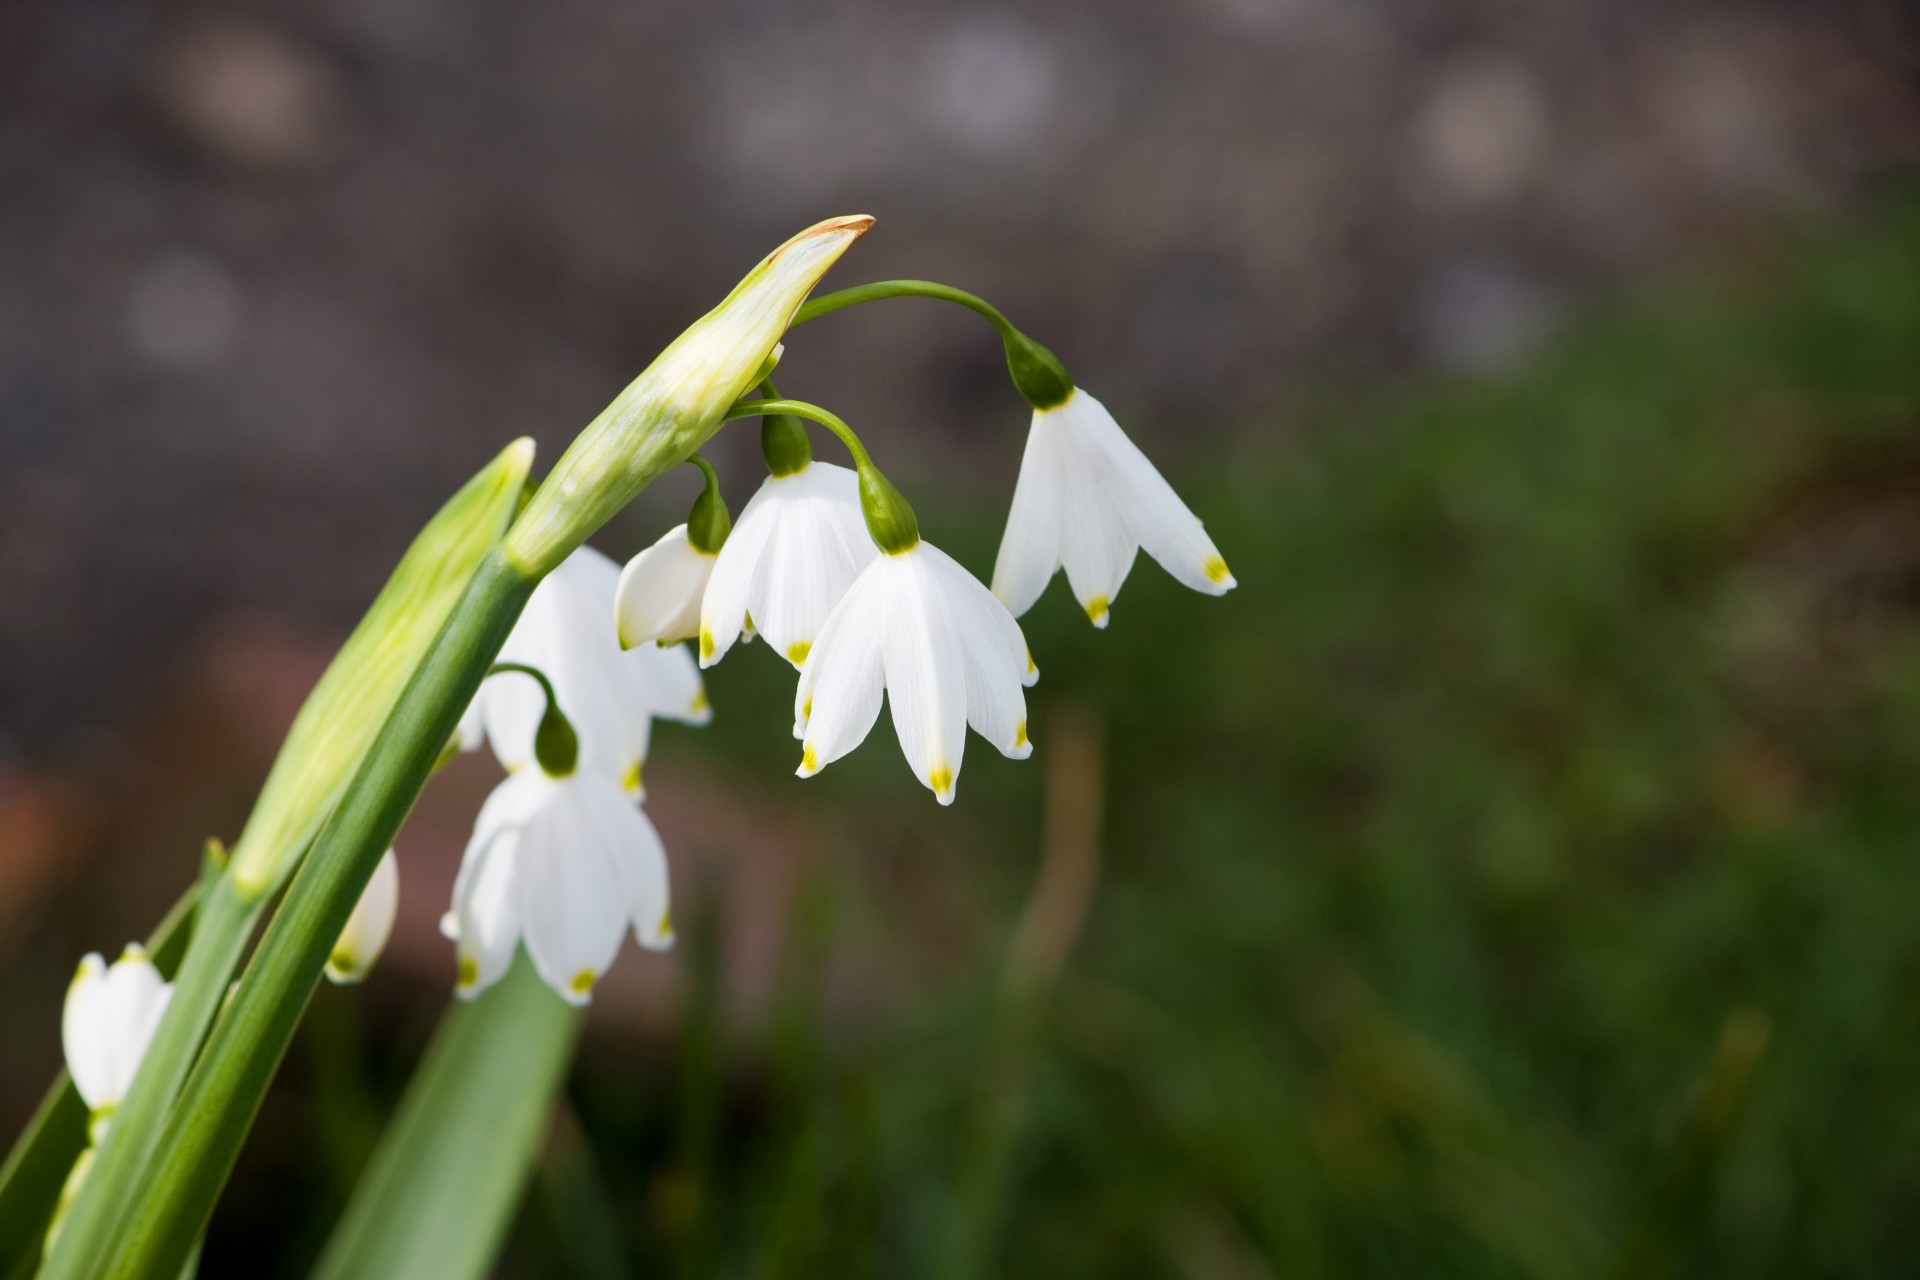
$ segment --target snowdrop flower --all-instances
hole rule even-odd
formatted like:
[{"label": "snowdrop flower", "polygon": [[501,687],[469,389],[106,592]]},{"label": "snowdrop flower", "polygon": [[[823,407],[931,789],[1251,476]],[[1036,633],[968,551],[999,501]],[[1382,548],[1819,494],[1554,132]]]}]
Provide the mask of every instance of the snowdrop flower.
[{"label": "snowdrop flower", "polygon": [[1095,626],[1106,627],[1109,609],[1141,547],[1186,586],[1216,596],[1235,587],[1235,580],[1202,525],[1099,401],[1076,387],[1052,407],[1035,409],[1010,514],[994,568],[993,591],[1015,615],[1024,614],[1036,601],[1055,572],[1064,566],[1072,591]]},{"label": "snowdrop flower", "polygon": [[802,670],[830,612],[878,552],[863,523],[857,473],[844,467],[803,459],[795,470],[771,473],[747,505],[716,561],[701,607],[699,649],[702,668],[717,664],[749,625],[797,669]]},{"label": "snowdrop flower", "polygon": [[629,649],[650,641],[665,645],[698,635],[701,603],[718,554],[729,537],[730,519],[712,466],[697,454],[690,460],[702,470],[706,483],[687,520],[630,560],[618,578],[615,605],[616,632],[622,649]]},{"label": "snowdrop flower", "polygon": [[[617,640],[612,612],[620,570],[602,553],[584,546],[576,550],[537,587],[501,651],[499,660],[538,668],[551,680],[563,709],[578,729],[582,767],[608,775],[636,799],[643,795],[641,767],[647,753],[653,716],[704,725],[712,714],[697,667],[685,647],[643,646],[623,653]],[[475,703],[486,737],[503,766],[513,772],[533,761],[535,734],[546,704],[539,689],[526,680],[494,679],[484,683]]]},{"label": "snowdrop flower", "polygon": [[920,539],[912,513],[890,484],[873,472],[862,494],[868,527],[883,552],[863,569],[826,620],[802,670],[796,697],[796,734],[804,742],[799,777],[811,776],[861,743],[877,719],[884,691],[890,701],[896,735],[912,769],[943,805],[952,803],[968,724],[1009,758],[1031,755],[1023,688],[1038,678],[1018,624],[999,599],[948,555]]},{"label": "snowdrop flower", "polygon": [[610,777],[578,764],[573,732],[548,701],[535,766],[515,772],[496,788],[481,809],[455,884],[452,909],[442,921],[442,931],[457,944],[459,995],[470,998],[497,981],[510,967],[517,946],[523,941],[539,975],[559,996],[576,1005],[587,1004],[594,984],[612,961],[629,926],[643,948],[662,950],[673,944],[665,851],[651,823]]},{"label": "snowdrop flower", "polygon": [[393,849],[383,855],[330,954],[325,970],[327,977],[336,984],[351,985],[362,981],[381,955],[390,935],[397,911],[399,886],[397,862]]},{"label": "snowdrop flower", "polygon": [[82,960],[68,991],[63,1011],[62,1030],[64,1054],[74,1085],[92,1113],[95,1141],[127,1092],[172,995],[172,986],[164,981],[142,947],[131,943],[111,966],[105,965],[100,954],[89,954]]}]

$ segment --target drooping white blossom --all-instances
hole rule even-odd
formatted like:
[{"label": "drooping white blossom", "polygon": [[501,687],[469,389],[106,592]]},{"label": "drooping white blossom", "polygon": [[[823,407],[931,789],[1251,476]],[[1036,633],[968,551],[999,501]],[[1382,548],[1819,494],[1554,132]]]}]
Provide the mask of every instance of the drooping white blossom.
[{"label": "drooping white blossom", "polygon": [[125,1097],[173,992],[139,944],[130,944],[110,967],[98,953],[88,955],[81,961],[67,993],[61,1022],[64,1054],[75,1087],[96,1117],[111,1113]]},{"label": "drooping white blossom", "polygon": [[[711,719],[711,710],[697,666],[685,646],[620,648],[612,615],[620,569],[603,554],[583,545],[538,585],[499,654],[499,661],[535,666],[553,682],[561,708],[579,734],[581,768],[598,771],[617,781],[634,799],[643,794],[641,767],[649,748],[651,719],[657,717],[704,725]],[[516,771],[533,761],[535,732],[547,702],[536,681],[516,674],[498,674],[486,680],[474,702],[487,739],[504,767]]]},{"label": "drooping white blossom", "polygon": [[442,921],[442,930],[457,943],[458,993],[471,998],[505,974],[521,941],[542,979],[570,1004],[585,1005],[596,981],[610,965],[629,926],[642,947],[658,950],[672,945],[666,853],[651,823],[609,777],[585,767],[555,778],[536,764],[505,778],[483,805],[457,875],[452,909]]},{"label": "drooping white blossom", "polygon": [[701,604],[717,556],[693,545],[684,521],[630,560],[620,574],[616,590],[615,613],[617,638],[622,647],[630,649],[651,642],[667,644],[693,638],[699,634]]},{"label": "drooping white blossom", "polygon": [[802,671],[796,696],[796,734],[804,743],[799,775],[807,778],[857,746],[873,727],[886,693],[900,745],[916,776],[946,805],[952,802],[968,725],[1010,758],[1031,755],[1023,688],[1038,677],[1018,624],[998,598],[949,556],[921,540],[904,550],[878,556],[861,572],[825,622]]},{"label": "drooping white blossom", "polygon": [[349,985],[362,981],[378,960],[389,939],[397,912],[399,888],[397,861],[393,849],[388,849],[382,857],[333,948],[325,968],[326,976],[336,984]]},{"label": "drooping white blossom", "polygon": [[718,662],[745,630],[756,631],[797,669],[802,668],[829,614],[862,570],[878,555],[861,514],[858,478],[854,470],[812,460],[792,474],[768,477],[745,507],[717,557],[701,608],[699,649],[702,668]]},{"label": "drooping white blossom", "polygon": [[1016,616],[1030,609],[1057,570],[1064,568],[1072,591],[1095,626],[1106,627],[1109,611],[1139,550],[1143,548],[1185,586],[1217,596],[1233,588],[1235,579],[1199,520],[1097,399],[1077,388],[1057,407],[1036,410],[993,576],[993,590]]}]

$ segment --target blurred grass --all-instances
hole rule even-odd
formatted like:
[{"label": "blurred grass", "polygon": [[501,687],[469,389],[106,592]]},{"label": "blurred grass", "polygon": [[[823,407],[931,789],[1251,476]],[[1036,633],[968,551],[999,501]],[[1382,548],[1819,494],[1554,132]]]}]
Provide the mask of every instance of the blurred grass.
[{"label": "blurred grass", "polygon": [[[833,832],[795,918],[780,990],[762,1033],[733,1036],[711,967],[727,904],[690,925],[695,995],[668,1061],[589,1047],[573,1091],[604,1218],[585,1235],[623,1241],[635,1275],[1262,1277],[1868,1276],[1910,1274],[1920,1236],[1920,618],[1920,205],[1908,200],[1861,224],[1804,233],[1592,316],[1517,376],[1365,405],[1313,402],[1206,473],[1179,476],[1243,583],[1222,602],[1188,596],[1142,559],[1103,634],[1090,630],[1057,584],[1026,622],[1044,677],[1035,695],[1036,764],[1010,765],[973,741],[955,810],[937,812],[899,762],[889,728],[815,782],[788,784],[790,675],[755,650],[714,672],[715,728],[670,739]],[[1048,731],[1078,705],[1105,717],[1106,831],[1090,917],[1026,1035],[998,992],[1014,924],[1038,870]],[[915,493],[929,535],[984,571],[999,516]],[[983,1117],[1012,1126],[997,1208],[971,1206],[967,1161]],[[555,1275],[554,1224],[534,1203],[506,1274]],[[1013,1033],[1022,1047],[1015,1071],[995,1056]],[[1015,424],[993,448],[1018,457]]]}]

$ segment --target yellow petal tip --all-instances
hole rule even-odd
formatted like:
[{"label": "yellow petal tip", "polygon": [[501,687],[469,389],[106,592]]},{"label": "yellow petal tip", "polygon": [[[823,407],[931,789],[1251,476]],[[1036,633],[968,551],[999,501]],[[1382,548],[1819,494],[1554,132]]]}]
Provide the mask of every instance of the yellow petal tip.
[{"label": "yellow petal tip", "polygon": [[479,977],[479,971],[477,962],[472,956],[463,956],[459,958],[457,973],[457,986],[463,990],[469,990],[475,986]]},{"label": "yellow petal tip", "polygon": [[1224,559],[1216,556],[1208,560],[1203,567],[1203,573],[1210,582],[1223,587],[1231,587],[1234,583],[1234,579]]},{"label": "yellow petal tip", "polygon": [[1109,618],[1110,600],[1108,596],[1102,595],[1093,597],[1085,602],[1084,609],[1089,620],[1097,627],[1106,627]]},{"label": "yellow petal tip", "polygon": [[584,969],[574,975],[568,984],[570,992],[574,995],[584,997],[590,994],[598,976],[593,971]]},{"label": "yellow petal tip", "polygon": [[796,641],[788,647],[786,655],[791,664],[797,668],[803,666],[811,650],[811,641]]}]

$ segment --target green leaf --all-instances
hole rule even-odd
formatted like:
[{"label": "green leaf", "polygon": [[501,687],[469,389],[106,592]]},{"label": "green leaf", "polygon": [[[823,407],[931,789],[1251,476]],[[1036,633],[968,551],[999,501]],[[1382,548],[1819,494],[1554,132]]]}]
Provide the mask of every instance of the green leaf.
[{"label": "green leaf", "polygon": [[[452,614],[403,691],[331,817],[305,858],[197,1063],[149,1150],[154,1156],[142,1182],[115,1188],[119,1219],[96,1266],[67,1272],[60,1280],[105,1276],[172,1280],[208,1219],[334,945],[372,872],[397,832],[535,585],[496,549],[482,560]],[[55,1255],[65,1251],[69,1234],[62,1232]]]},{"label": "green leaf", "polygon": [[[29,1275],[38,1262],[46,1230],[69,1171],[87,1145],[88,1110],[63,1067],[0,1168],[0,1277],[12,1280]],[[145,945],[158,970],[171,978],[186,948],[200,887],[196,884],[183,894],[149,936]]]},{"label": "green leaf", "polygon": [[446,1016],[312,1275],[314,1280],[476,1280],[488,1274],[524,1192],[535,1155],[577,1039],[581,1016],[542,983],[523,953],[507,976],[473,1002],[457,1004]]},{"label": "green leaf", "polygon": [[[91,1275],[112,1234],[124,1228],[130,1199],[154,1154],[173,1106],[271,891],[283,882],[344,790],[451,613],[518,509],[533,450],[525,438],[508,447],[454,496],[426,526],[298,714],[226,869],[205,897],[193,944],[184,960],[171,1002],[128,1095],[124,1100],[41,1274],[41,1280],[80,1280]],[[197,1226],[167,1272],[173,1280],[199,1231]]]}]

